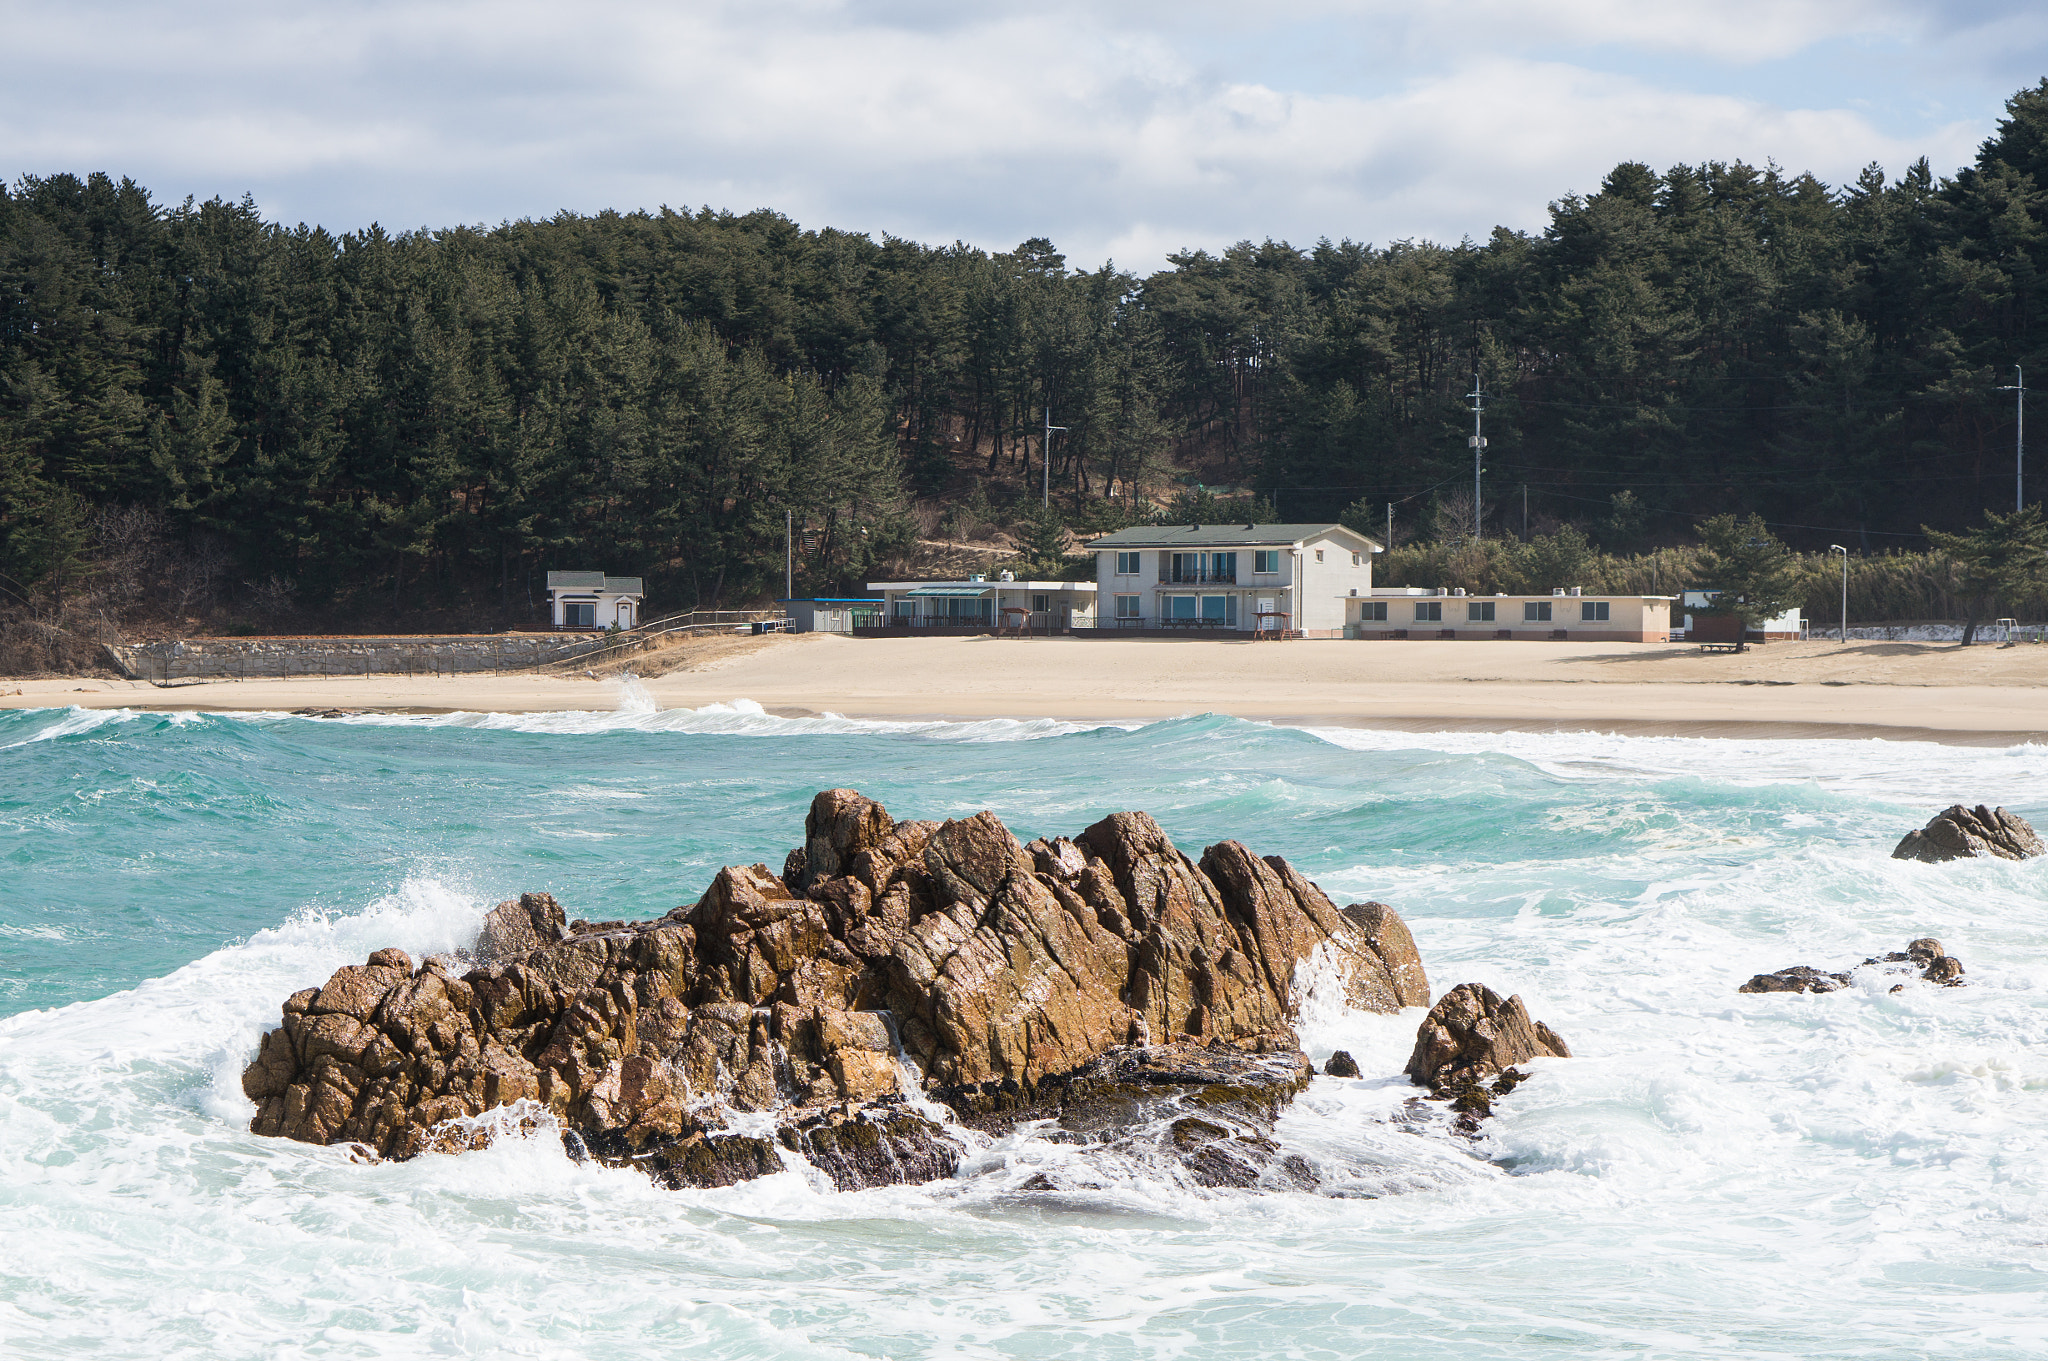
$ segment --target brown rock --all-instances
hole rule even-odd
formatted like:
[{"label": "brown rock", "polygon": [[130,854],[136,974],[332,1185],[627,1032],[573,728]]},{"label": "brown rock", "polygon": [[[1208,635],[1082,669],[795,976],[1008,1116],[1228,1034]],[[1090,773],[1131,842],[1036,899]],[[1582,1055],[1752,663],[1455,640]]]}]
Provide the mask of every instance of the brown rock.
[{"label": "brown rock", "polygon": [[529,893],[497,905],[487,914],[475,948],[476,957],[485,964],[516,962],[542,946],[559,941],[565,933],[565,917],[560,905],[547,893]]},{"label": "brown rock", "polygon": [[[1220,842],[1196,866],[1142,813],[1113,814],[1079,837],[1022,844],[989,813],[942,823],[902,822],[852,790],[828,790],[812,802],[803,846],[779,877],[763,865],[722,868],[698,902],[654,921],[566,922],[553,898],[534,893],[492,909],[477,944],[478,967],[457,979],[446,956],[420,965],[390,949],[292,996],[243,1077],[256,1131],[315,1142],[354,1142],[385,1157],[472,1146],[499,1122],[476,1123],[491,1108],[529,1101],[519,1122],[551,1112],[591,1156],[640,1166],[669,1185],[715,1185],[779,1169],[790,1155],[807,1157],[842,1187],[949,1174],[958,1146],[905,1108],[899,1045],[936,1091],[980,1093],[956,1108],[982,1118],[1051,1101],[1060,1118],[1110,1140],[1123,1122],[1163,1120],[1161,1101],[1218,1102],[1223,1135],[1183,1131],[1188,1175],[1211,1184],[1310,1184],[1285,1166],[1260,1126],[1307,1078],[1288,1015],[1303,962],[1322,954],[1342,968],[1354,1004],[1388,1012],[1427,994],[1419,960],[1397,913],[1376,903],[1342,910],[1284,861]],[[732,1115],[774,1111],[778,1138],[731,1132]]]},{"label": "brown rock", "polygon": [[2025,820],[2000,808],[1995,809],[1980,805],[1973,809],[1955,804],[1935,816],[1923,829],[1908,833],[1894,850],[1892,858],[1933,862],[1980,856],[2017,860],[2043,855],[2044,843]]},{"label": "brown rock", "polygon": [[1756,975],[1737,989],[1741,993],[1826,993],[1846,987],[1850,981],[1850,975],[1825,973],[1808,966],[1794,966],[1774,973]]},{"label": "brown rock", "polygon": [[1326,1075],[1347,1078],[1355,1078],[1360,1076],[1361,1070],[1351,1054],[1344,1050],[1337,1050],[1332,1053],[1323,1070]]},{"label": "brown rock", "polygon": [[1931,960],[1921,976],[1928,981],[1947,986],[1961,986],[1964,970],[1960,960],[1944,955]]},{"label": "brown rock", "polygon": [[1519,996],[1503,999],[1482,984],[1466,983],[1451,989],[1430,1011],[1418,1030],[1416,1045],[1405,1070],[1413,1081],[1442,1095],[1455,1093],[1535,1057],[1570,1057],[1569,1048],[1548,1026],[1531,1020]]}]

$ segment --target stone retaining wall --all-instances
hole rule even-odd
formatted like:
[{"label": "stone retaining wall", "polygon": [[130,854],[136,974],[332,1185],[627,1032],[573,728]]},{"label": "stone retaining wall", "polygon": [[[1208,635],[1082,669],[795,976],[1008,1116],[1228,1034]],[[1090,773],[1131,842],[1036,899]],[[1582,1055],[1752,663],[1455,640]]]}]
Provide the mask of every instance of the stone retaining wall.
[{"label": "stone retaining wall", "polygon": [[205,638],[156,643],[108,646],[108,651],[131,677],[149,680],[271,678],[335,675],[437,675],[519,670],[555,660],[601,639],[591,634],[549,634],[545,635]]}]

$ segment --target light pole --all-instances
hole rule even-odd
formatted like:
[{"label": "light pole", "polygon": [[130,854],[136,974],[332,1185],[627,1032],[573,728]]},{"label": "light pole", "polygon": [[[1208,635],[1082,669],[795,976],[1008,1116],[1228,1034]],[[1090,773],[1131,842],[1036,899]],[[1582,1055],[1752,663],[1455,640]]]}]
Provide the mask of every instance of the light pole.
[{"label": "light pole", "polygon": [[786,574],[785,595],[786,602],[793,594],[793,510],[786,508],[785,541]]},{"label": "light pole", "polygon": [[1829,552],[1842,554],[1842,577],[1840,641],[1846,645],[1846,621],[1848,586],[1848,550],[1843,546],[1830,544]]},{"label": "light pole", "polygon": [[1050,421],[1049,405],[1045,408],[1044,421],[1044,432],[1041,444],[1042,463],[1044,479],[1044,488],[1042,498],[1042,505],[1049,507],[1049,474],[1050,436],[1054,431],[1066,432],[1067,427],[1053,425]]},{"label": "light pole", "polygon": [[2024,478],[2024,377],[2021,365],[2015,363],[2016,385],[2001,386],[1998,391],[2014,391],[2016,395],[2017,428],[2016,441],[2016,510],[2024,508],[2023,484]]},{"label": "light pole", "polygon": [[1475,355],[1474,389],[1468,396],[1473,404],[1474,432],[1468,439],[1468,445],[1473,450],[1474,466],[1473,470],[1474,488],[1472,505],[1474,540],[1481,538],[1481,461],[1487,442],[1482,433],[1483,399],[1483,389],[1480,381],[1478,361]]}]

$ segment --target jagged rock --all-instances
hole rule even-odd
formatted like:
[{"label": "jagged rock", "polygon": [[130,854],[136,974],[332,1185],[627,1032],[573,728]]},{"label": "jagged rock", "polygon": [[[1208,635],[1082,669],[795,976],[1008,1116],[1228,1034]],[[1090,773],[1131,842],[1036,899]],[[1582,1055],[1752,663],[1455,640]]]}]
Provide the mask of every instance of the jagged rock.
[{"label": "jagged rock", "polygon": [[1980,856],[2017,860],[2039,856],[2047,849],[2032,827],[2020,816],[1981,805],[1972,810],[1956,804],[1936,815],[1923,829],[1908,833],[1895,848],[1892,858],[1933,862]]},{"label": "jagged rock", "polygon": [[1360,1076],[1361,1070],[1351,1054],[1344,1050],[1337,1050],[1332,1053],[1323,1070],[1326,1075],[1347,1078],[1355,1078]]},{"label": "jagged rock", "polygon": [[514,962],[524,958],[536,948],[559,941],[565,933],[565,917],[562,908],[549,894],[529,893],[497,905],[487,914],[475,946],[475,955],[483,963]]},{"label": "jagged rock", "polygon": [[1317,1181],[1307,1164],[1289,1159],[1271,1138],[1273,1120],[1313,1076],[1313,1066],[1296,1050],[1258,1054],[1221,1043],[1117,1047],[1069,1074],[1051,1076],[1029,1085],[1001,1081],[934,1091],[966,1127],[999,1136],[1026,1122],[1050,1121],[1066,1141],[1105,1146],[1125,1156],[1163,1166],[1179,1166],[1193,1183],[1208,1187],[1273,1185],[1305,1190]]},{"label": "jagged rock", "polygon": [[[1399,914],[1377,903],[1341,909],[1285,862],[1223,841],[1192,863],[1144,813],[1113,814],[1075,838],[1021,844],[989,813],[942,822],[900,822],[851,789],[818,794],[781,878],[764,865],[724,867],[698,902],[650,922],[568,922],[552,897],[534,893],[492,909],[475,948],[479,966],[456,978],[449,956],[414,965],[399,951],[383,951],[290,998],[243,1077],[257,1132],[399,1156],[474,1143],[476,1116],[518,1101],[550,1114],[594,1158],[639,1166],[668,1185],[719,1185],[781,1169],[794,1153],[845,1187],[948,1176],[960,1156],[957,1140],[904,1105],[907,1060],[970,1121],[1056,1098],[1063,1123],[1140,1088],[1157,1099],[1118,1107],[1143,1124],[1163,1100],[1244,1108],[1206,1158],[1212,1176],[1258,1164],[1260,1127],[1309,1073],[1287,1013],[1299,968],[1335,966],[1354,1005],[1388,1012],[1427,998],[1427,980]],[[735,1115],[773,1112],[774,1136],[733,1129]]]},{"label": "jagged rock", "polygon": [[[1893,974],[1915,971],[1925,980],[1948,986],[1962,986],[1964,969],[1960,961],[1946,955],[1940,941],[1932,938],[1921,938],[1910,942],[1905,950],[1867,958],[1856,969],[1877,967],[1881,972]],[[1755,976],[1737,989],[1739,993],[1807,992],[1825,993],[1847,988],[1854,980],[1854,972],[1829,973],[1803,965]],[[1890,990],[1895,992],[1905,985],[1899,983]]]},{"label": "jagged rock", "polygon": [[1416,1044],[1405,1070],[1411,1080],[1440,1096],[1453,1096],[1534,1057],[1571,1057],[1565,1042],[1544,1023],[1532,1021],[1518,995],[1503,999],[1482,984],[1466,983],[1451,989],[1430,1011],[1418,1029]]},{"label": "jagged rock", "polygon": [[1742,993],[1773,993],[1777,992],[1824,993],[1842,989],[1850,984],[1850,975],[1845,973],[1826,973],[1807,966],[1794,966],[1774,973],[1756,975],[1737,989]]}]

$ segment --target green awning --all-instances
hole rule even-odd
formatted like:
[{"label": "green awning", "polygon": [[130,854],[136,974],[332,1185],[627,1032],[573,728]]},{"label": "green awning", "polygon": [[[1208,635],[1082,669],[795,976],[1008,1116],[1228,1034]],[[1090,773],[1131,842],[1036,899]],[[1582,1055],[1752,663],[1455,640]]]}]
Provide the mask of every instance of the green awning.
[{"label": "green awning", "polygon": [[913,597],[979,597],[987,594],[994,588],[990,586],[929,586],[914,588],[904,594]]}]

